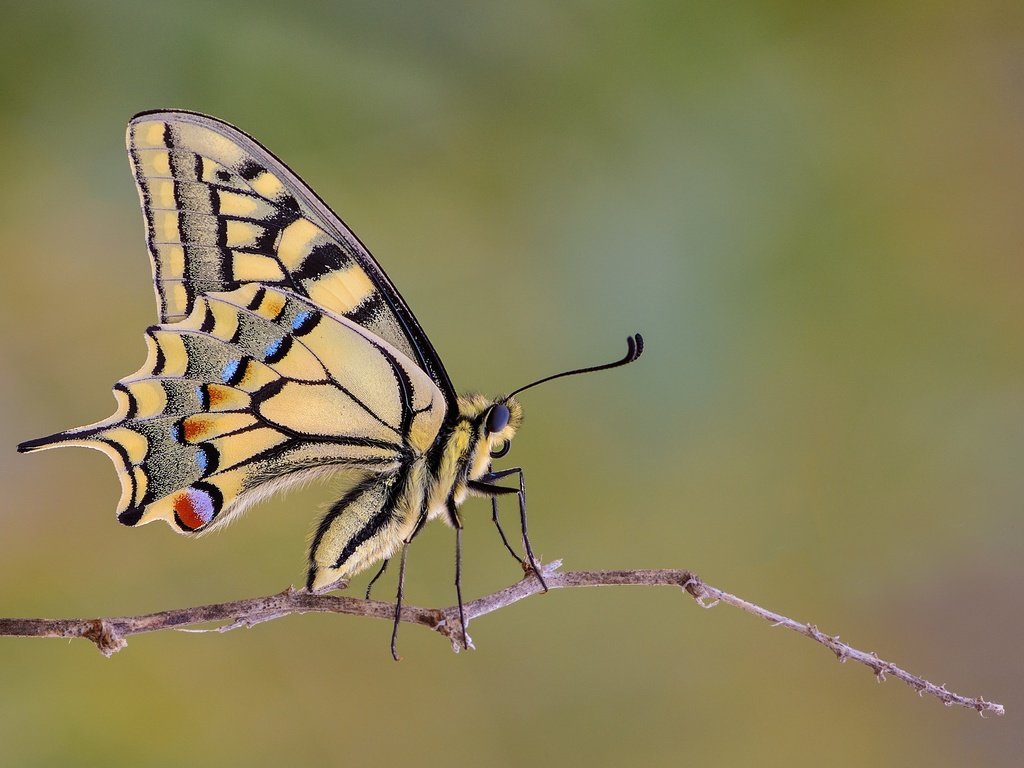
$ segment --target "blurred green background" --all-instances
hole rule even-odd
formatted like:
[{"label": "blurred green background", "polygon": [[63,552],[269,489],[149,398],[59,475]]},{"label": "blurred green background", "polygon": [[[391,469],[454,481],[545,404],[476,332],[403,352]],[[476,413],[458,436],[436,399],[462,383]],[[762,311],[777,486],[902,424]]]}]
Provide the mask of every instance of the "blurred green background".
[{"label": "blurred green background", "polygon": [[[526,467],[536,550],[573,568],[684,567],[723,588],[825,629],[952,689],[1004,702],[1009,715],[994,721],[917,696],[802,639],[723,606],[707,613],[670,589],[573,590],[531,599],[471,625],[478,651],[455,656],[439,636],[406,626],[400,665],[389,659],[387,623],[334,616],[295,617],[227,635],[168,633],[137,637],[109,661],[87,643],[0,638],[0,741],[5,765],[555,764],[616,765],[1017,765],[1024,748],[1022,512],[1024,435],[1024,7],[1019,3],[631,3],[26,2],[0,2],[0,140],[4,310],[0,416],[0,616],[115,616],[269,593],[302,580],[305,536],[340,484],[325,483],[258,506],[226,532],[191,542],[158,525],[131,531],[114,520],[117,484],[108,460],[87,450],[16,456],[16,442],[107,416],[114,406],[108,387],[143,361],[142,329],[156,317],[139,211],[123,147],[125,121],[140,109],[180,107],[214,114],[257,136],[310,182],[368,244],[414,307],[459,388],[498,393],[562,368],[620,355],[627,333],[643,330],[650,352],[631,368],[554,384],[523,396],[527,421],[508,460]],[[518,578],[479,501],[467,506],[465,590],[475,597]],[[452,532],[434,524],[411,551],[408,599],[423,606],[451,603]]]}]

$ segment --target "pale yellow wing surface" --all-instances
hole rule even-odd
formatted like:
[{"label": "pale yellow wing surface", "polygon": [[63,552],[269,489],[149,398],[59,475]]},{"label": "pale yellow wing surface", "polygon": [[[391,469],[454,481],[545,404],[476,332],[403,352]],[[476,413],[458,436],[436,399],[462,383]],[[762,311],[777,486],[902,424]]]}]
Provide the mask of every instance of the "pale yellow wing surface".
[{"label": "pale yellow wing surface", "polygon": [[190,314],[202,294],[234,289],[252,282],[279,287],[310,298],[314,303],[361,326],[392,345],[426,371],[453,406],[456,396],[435,351],[399,292],[355,235],[297,175],[254,139],[216,118],[180,111],[143,112],[131,120],[127,133],[127,145],[142,205],[161,322],[173,322]]},{"label": "pale yellow wing surface", "polygon": [[101,450],[114,461],[122,487],[118,519],[130,526],[161,518],[183,532],[204,531],[222,523],[255,501],[314,474],[351,467],[373,475],[389,476],[432,446],[447,413],[443,394],[427,374],[398,349],[348,319],[320,308],[307,298],[282,289],[253,284],[232,291],[202,295],[193,302],[191,312],[178,322],[153,326],[146,333],[149,355],[141,370],[114,385],[119,410],[103,422],[22,444],[23,451],[78,444]]}]

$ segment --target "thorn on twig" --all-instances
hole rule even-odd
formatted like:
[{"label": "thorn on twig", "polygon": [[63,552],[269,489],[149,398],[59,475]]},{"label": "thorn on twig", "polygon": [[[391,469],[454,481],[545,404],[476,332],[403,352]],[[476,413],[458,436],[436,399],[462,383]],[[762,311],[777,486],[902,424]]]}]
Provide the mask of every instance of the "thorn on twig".
[{"label": "thorn on twig", "polygon": [[223,633],[237,629],[242,628],[250,629],[257,623],[248,618],[243,617],[222,626],[207,629],[193,630],[186,630],[189,631],[200,631],[198,632],[209,631]]},{"label": "thorn on twig", "polygon": [[542,572],[545,576],[549,576],[554,575],[561,569],[563,562],[561,559],[557,559],[546,564],[542,564],[541,568]]},{"label": "thorn on twig", "polygon": [[[336,580],[324,586],[317,589],[301,590],[313,595],[323,595],[331,592],[345,589],[349,583],[349,579],[345,577],[341,577]],[[289,596],[297,592],[293,586],[289,586],[286,592]]]}]

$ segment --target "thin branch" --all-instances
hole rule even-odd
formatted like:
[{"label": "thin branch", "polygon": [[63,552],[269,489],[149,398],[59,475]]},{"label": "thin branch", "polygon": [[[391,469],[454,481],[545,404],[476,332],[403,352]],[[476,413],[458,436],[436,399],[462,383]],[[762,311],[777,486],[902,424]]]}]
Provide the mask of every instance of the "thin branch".
[{"label": "thin branch", "polygon": [[[135,616],[93,619],[0,619],[0,636],[88,638],[108,657],[127,646],[126,636],[169,629],[224,632],[243,627],[249,627],[296,613],[322,612],[347,614],[394,620],[394,604],[350,597],[312,593],[291,588],[274,595]],[[875,654],[860,651],[809,624],[800,623],[702,582],[696,574],[681,570],[560,571],[560,560],[543,566],[543,575],[549,589],[621,585],[648,586],[672,586],[682,589],[706,609],[723,602],[816,641],[833,652],[841,663],[851,659],[871,668],[880,682],[892,675],[919,692],[936,697],[947,705],[971,708],[982,714],[1004,715],[1004,706],[981,697],[971,698],[949,691],[882,659]],[[427,627],[448,638],[456,652],[465,647],[473,648],[471,638],[463,639],[457,606],[438,609],[402,606],[400,621]],[[464,605],[466,623],[543,591],[536,575],[529,571],[520,582]],[[196,627],[212,621],[222,625],[211,629]]]}]

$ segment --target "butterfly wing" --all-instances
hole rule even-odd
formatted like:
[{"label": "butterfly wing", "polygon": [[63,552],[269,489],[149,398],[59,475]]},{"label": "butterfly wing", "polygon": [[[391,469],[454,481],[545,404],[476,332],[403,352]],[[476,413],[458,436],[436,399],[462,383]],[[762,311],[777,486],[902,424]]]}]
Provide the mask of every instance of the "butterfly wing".
[{"label": "butterfly wing", "polygon": [[120,521],[131,526],[161,518],[184,533],[208,530],[221,524],[258,499],[312,475],[347,466],[385,477],[398,473],[412,455],[425,453],[441,429],[447,409],[444,395],[431,378],[402,351],[345,317],[326,310],[310,299],[279,288],[250,284],[229,292],[215,292],[196,297],[190,313],[178,322],[152,326],[146,333],[149,355],[141,370],[114,385],[119,411],[103,422],[22,444],[18,449],[25,451],[75,444],[104,451],[116,465],[122,490],[118,511]]},{"label": "butterfly wing", "polygon": [[310,299],[316,304],[363,327],[401,351],[427,373],[442,392],[452,412],[457,398],[448,376],[429,340],[394,285],[355,235],[303,181],[257,141],[234,127],[213,118],[185,111],[156,111],[139,114],[128,123],[127,145],[142,204],[161,322],[172,322],[190,314],[201,295],[254,283],[280,287]]}]

